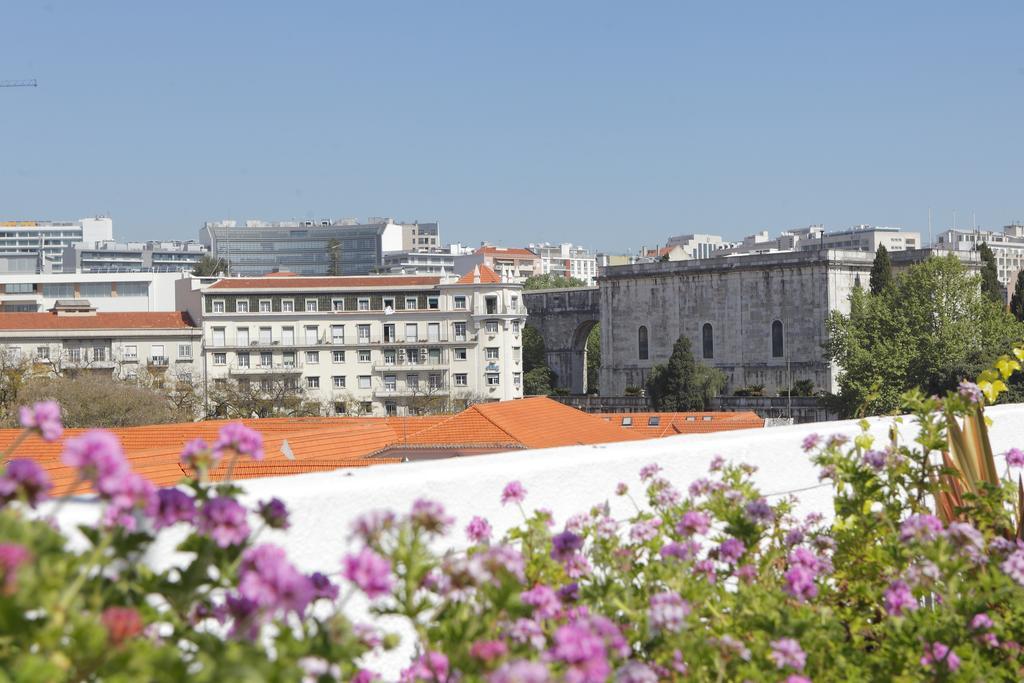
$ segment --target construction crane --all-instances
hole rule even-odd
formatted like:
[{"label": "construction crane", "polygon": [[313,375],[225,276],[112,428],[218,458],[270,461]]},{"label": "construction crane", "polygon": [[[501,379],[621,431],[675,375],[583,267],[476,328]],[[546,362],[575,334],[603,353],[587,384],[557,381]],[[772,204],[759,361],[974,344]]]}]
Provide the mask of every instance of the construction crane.
[{"label": "construction crane", "polygon": [[0,87],[38,87],[37,79],[29,79],[27,80],[6,80],[0,81]]}]

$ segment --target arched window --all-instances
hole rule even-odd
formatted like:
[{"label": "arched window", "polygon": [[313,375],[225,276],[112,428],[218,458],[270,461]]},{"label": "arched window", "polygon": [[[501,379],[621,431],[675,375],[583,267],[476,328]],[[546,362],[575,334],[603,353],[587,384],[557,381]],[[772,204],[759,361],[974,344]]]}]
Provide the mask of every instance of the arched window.
[{"label": "arched window", "polygon": [[710,323],[705,323],[702,328],[702,337],[703,359],[712,359],[714,356],[714,349],[713,328]]},{"label": "arched window", "polygon": [[774,320],[771,329],[772,351],[772,356],[776,358],[784,357],[784,342],[783,323],[778,320]]},{"label": "arched window", "polygon": [[638,332],[638,356],[640,360],[646,360],[649,358],[648,337],[648,332],[646,326],[640,326]]}]

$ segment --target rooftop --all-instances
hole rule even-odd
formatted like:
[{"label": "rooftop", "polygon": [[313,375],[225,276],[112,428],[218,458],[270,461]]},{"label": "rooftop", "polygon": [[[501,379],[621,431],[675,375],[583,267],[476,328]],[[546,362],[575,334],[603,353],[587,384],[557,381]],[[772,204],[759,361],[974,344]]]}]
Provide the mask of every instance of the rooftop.
[{"label": "rooftop", "polygon": [[21,330],[120,330],[147,329],[192,329],[196,327],[188,313],[177,311],[170,312],[96,312],[65,314],[54,312],[0,312],[0,330],[16,331]]},{"label": "rooftop", "polygon": [[286,273],[275,273],[260,277],[224,278],[219,280],[209,288],[222,290],[231,289],[366,289],[390,287],[432,287],[440,284],[441,278],[433,276],[407,276],[395,275],[316,277],[290,275]]}]

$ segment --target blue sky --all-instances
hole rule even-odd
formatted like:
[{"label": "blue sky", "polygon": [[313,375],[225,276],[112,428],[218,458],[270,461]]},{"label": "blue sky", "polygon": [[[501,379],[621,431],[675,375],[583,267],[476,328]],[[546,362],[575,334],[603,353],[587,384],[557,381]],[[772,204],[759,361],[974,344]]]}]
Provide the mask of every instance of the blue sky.
[{"label": "blue sky", "polygon": [[858,223],[898,225],[926,232],[929,206],[938,229],[949,225],[956,209],[960,225],[998,226],[1024,216],[1024,2],[898,2],[510,2],[10,2],[0,3],[0,79],[38,78],[37,89],[0,89],[0,218],[71,218],[109,212],[121,238],[195,238],[203,219],[391,216],[440,223],[444,240],[468,242],[574,241],[603,250],[635,249],[680,232],[716,232],[730,237],[820,223],[834,229]]}]

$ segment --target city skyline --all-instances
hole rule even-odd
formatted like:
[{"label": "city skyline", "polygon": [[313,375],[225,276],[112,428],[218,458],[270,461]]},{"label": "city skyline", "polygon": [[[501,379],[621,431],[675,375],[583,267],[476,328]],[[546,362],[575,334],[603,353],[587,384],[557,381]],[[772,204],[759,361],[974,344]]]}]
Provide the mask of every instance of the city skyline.
[{"label": "city skyline", "polygon": [[439,221],[446,242],[523,244],[546,240],[571,242],[610,252],[663,243],[673,233],[715,233],[731,239],[820,223],[835,231],[864,222],[926,232],[930,207],[934,233],[956,224],[994,228],[1024,218],[1016,151],[1022,138],[1016,113],[1024,102],[1024,60],[1017,55],[1013,32],[1024,12],[1011,2],[969,8],[946,4],[755,7],[691,7],[663,4],[638,12],[608,4],[518,5],[514,8],[342,7],[320,3],[274,8],[185,4],[157,9],[116,2],[105,9],[52,2],[0,10],[0,21],[17,28],[0,47],[1,78],[38,78],[40,87],[0,91],[7,124],[0,137],[7,161],[0,170],[0,213],[3,219],[71,219],[103,213],[115,217],[118,239],[196,239],[203,221],[230,218],[288,219],[390,216],[402,220]]}]

